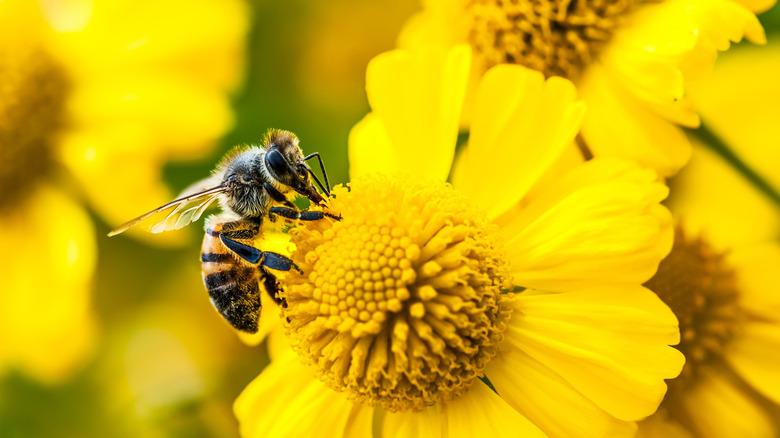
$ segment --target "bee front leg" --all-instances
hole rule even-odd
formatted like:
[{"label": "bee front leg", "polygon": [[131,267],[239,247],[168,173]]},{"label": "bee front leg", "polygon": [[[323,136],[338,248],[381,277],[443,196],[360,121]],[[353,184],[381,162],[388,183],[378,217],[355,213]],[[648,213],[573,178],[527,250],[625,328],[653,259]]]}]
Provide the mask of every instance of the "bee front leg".
[{"label": "bee front leg", "polygon": [[308,221],[320,220],[326,217],[336,220],[340,220],[342,219],[340,215],[335,215],[327,212],[319,211],[309,211],[307,210],[303,211],[293,208],[276,206],[269,209],[269,214],[278,215],[290,219]]}]

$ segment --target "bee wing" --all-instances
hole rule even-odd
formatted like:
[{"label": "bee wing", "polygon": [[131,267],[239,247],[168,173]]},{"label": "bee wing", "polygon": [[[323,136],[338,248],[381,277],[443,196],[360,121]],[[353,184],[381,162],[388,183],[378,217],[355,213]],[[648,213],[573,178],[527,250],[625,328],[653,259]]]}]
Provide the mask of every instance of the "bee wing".
[{"label": "bee wing", "polygon": [[225,188],[220,185],[202,189],[205,182],[214,182],[212,177],[197,183],[186,189],[180,197],[129,221],[112,230],[107,236],[111,237],[117,235],[136,225],[152,218],[156,218],[164,214],[165,218],[153,224],[150,232],[157,233],[178,229],[198,220],[208,207],[224,192]]}]

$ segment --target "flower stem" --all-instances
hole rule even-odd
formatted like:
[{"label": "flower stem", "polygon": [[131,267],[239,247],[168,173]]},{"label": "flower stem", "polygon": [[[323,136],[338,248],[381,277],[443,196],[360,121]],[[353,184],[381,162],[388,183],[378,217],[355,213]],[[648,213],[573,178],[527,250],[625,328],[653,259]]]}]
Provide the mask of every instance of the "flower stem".
[{"label": "flower stem", "polygon": [[702,124],[698,129],[687,131],[692,135],[700,140],[719,156],[725,160],[755,187],[771,200],[776,206],[780,207],[780,192],[768,181],[738,156],[736,152],[720,137],[706,125]]}]

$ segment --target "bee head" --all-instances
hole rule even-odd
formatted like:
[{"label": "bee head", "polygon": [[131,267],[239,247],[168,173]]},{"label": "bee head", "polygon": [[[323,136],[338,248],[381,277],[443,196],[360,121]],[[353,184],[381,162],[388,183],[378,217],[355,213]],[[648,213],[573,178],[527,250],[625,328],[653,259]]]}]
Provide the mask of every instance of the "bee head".
[{"label": "bee head", "polygon": [[289,187],[296,192],[306,197],[315,204],[319,204],[325,200],[312,183],[310,176],[311,170],[305,162],[305,158],[299,144],[299,140],[296,135],[291,132],[282,130],[270,130],[265,138],[264,145],[266,149],[265,164],[272,177],[281,183]]}]

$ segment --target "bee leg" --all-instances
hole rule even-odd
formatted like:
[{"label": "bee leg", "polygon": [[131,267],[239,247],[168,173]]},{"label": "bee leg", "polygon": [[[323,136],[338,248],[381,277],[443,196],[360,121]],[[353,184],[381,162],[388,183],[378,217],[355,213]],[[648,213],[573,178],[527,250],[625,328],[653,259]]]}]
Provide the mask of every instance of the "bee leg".
[{"label": "bee leg", "polygon": [[289,208],[295,208],[295,204],[294,204],[283,194],[277,190],[274,186],[267,182],[264,182],[263,185],[264,190],[267,192],[274,201],[282,203]]},{"label": "bee leg", "polygon": [[223,234],[219,237],[225,246],[247,262],[271,269],[282,271],[288,271],[292,269],[302,274],[302,270],[289,258],[283,255],[269,251],[262,251],[254,247],[229,238]]},{"label": "bee leg", "polygon": [[261,278],[263,282],[266,291],[269,295],[276,303],[284,308],[287,308],[287,301],[281,296],[282,288],[276,277],[267,269],[263,266],[260,266],[259,269]]},{"label": "bee leg", "polygon": [[260,228],[260,222],[251,220],[242,219],[223,223],[222,226],[221,235],[233,239],[246,240],[250,240],[255,238],[259,232]]},{"label": "bee leg", "polygon": [[326,217],[337,220],[342,220],[341,216],[321,211],[303,211],[292,208],[275,206],[269,209],[269,214],[279,215],[289,219],[294,219],[308,221],[320,220]]}]

